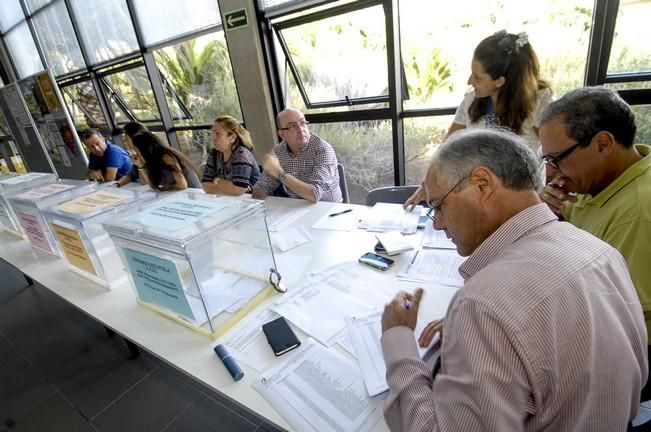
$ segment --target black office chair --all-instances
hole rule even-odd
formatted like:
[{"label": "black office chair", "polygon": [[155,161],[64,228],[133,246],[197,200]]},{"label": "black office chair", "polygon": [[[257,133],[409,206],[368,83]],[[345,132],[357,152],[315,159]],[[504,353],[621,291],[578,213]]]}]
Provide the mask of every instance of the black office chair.
[{"label": "black office chair", "polygon": [[407,186],[396,186],[375,188],[368,192],[366,199],[366,206],[372,206],[379,202],[403,204],[417,189],[418,185],[409,185]]},{"label": "black office chair", "polygon": [[337,166],[339,178],[339,183],[342,195],[343,201],[343,203],[348,203],[350,202],[349,198],[349,194],[345,174],[345,170],[343,164],[339,163],[338,162]]}]

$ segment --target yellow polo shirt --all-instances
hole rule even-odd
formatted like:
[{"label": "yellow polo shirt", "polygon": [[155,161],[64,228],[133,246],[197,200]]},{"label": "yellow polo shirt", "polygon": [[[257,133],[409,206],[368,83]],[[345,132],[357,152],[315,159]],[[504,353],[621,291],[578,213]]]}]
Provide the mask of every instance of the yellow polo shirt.
[{"label": "yellow polo shirt", "polygon": [[645,157],[632,165],[614,181],[596,196],[581,195],[576,203],[566,203],[562,211],[565,220],[605,241],[618,250],[626,260],[644,312],[650,344],[651,344],[651,146],[636,144],[634,148]]}]

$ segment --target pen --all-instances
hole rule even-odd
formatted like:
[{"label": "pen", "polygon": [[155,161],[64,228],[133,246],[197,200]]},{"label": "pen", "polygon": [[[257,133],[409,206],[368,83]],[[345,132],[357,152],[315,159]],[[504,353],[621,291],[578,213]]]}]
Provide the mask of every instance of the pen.
[{"label": "pen", "polygon": [[409,310],[411,307],[411,302],[407,299],[404,300],[404,305],[405,309]]},{"label": "pen", "polygon": [[329,217],[332,217],[347,213],[351,212],[354,210],[352,209],[347,209],[342,211],[330,214],[329,213]]}]

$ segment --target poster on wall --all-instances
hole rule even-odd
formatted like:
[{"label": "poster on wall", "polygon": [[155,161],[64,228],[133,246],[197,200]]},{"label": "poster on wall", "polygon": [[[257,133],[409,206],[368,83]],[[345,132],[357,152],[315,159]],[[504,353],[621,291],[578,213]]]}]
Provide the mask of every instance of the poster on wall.
[{"label": "poster on wall", "polygon": [[42,141],[43,145],[56,169],[59,175],[66,178],[84,178],[87,165],[87,159],[59,94],[51,77],[47,72],[43,72],[20,80],[18,84],[22,96]]}]

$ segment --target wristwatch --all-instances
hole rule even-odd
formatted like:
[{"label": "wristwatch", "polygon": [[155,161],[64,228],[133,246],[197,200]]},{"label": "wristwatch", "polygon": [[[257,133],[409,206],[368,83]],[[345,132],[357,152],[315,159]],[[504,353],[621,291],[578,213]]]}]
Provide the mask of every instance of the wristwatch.
[{"label": "wristwatch", "polygon": [[286,172],[283,171],[278,177],[279,181],[283,184],[284,184],[287,177],[287,176]]}]

